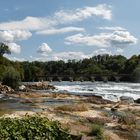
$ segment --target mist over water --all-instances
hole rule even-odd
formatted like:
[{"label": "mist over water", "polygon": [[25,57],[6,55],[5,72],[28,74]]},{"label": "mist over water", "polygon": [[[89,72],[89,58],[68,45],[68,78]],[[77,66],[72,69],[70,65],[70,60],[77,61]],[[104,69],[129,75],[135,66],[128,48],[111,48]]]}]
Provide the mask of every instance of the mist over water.
[{"label": "mist over water", "polygon": [[114,101],[118,101],[121,96],[126,96],[133,97],[135,99],[140,98],[140,83],[123,83],[109,82],[105,83],[101,82],[53,82],[50,84],[53,84],[57,89],[54,91],[59,92],[63,92],[72,94],[85,95],[101,95],[103,98],[108,99]]}]

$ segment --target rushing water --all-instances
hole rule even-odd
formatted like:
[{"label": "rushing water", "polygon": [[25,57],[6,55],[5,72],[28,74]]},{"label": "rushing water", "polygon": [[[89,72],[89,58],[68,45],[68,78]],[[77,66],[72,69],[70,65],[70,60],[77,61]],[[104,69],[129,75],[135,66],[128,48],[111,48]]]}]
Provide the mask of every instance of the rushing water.
[{"label": "rushing water", "polygon": [[[118,101],[121,95],[122,96],[127,96],[132,97],[135,99],[140,98],[140,83],[121,83],[109,82],[105,83],[101,82],[52,82],[48,84],[50,84],[54,85],[56,88],[56,90],[54,91],[40,91],[36,93],[38,93],[42,92],[45,93],[49,92],[53,94],[52,92],[59,92],[73,94],[83,95],[87,95],[89,96],[94,94],[95,95],[101,95],[103,98],[108,99],[114,101]],[[38,109],[33,107],[31,103],[26,103],[22,102],[26,99],[18,98],[10,97],[10,98],[1,94],[0,95],[0,115],[6,113],[7,111],[9,112],[15,110],[31,110],[38,111]],[[48,106],[62,104],[66,104],[73,103],[73,101],[64,99],[65,100],[47,99],[46,99],[45,103],[44,101],[38,104],[43,106],[47,105]],[[31,84],[33,83],[29,83],[27,84]]]},{"label": "rushing water", "polygon": [[140,83],[123,83],[109,82],[105,83],[101,82],[52,82],[51,84],[55,86],[57,88],[56,92],[65,92],[73,94],[86,95],[93,95],[91,94],[99,95],[103,96],[106,100],[107,99],[115,101],[120,100],[118,99],[122,96],[126,96],[133,97],[135,99],[140,98]]}]

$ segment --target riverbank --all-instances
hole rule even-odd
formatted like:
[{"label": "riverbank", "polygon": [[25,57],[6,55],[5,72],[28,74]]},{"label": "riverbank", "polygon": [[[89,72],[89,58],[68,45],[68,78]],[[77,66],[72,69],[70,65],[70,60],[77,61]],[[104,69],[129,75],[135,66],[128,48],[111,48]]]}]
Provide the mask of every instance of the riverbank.
[{"label": "riverbank", "polygon": [[136,140],[140,137],[139,133],[140,129],[140,105],[135,103],[128,103],[124,101],[118,102],[114,102],[104,99],[100,96],[88,96],[72,95],[65,93],[52,93],[30,92],[18,92],[13,94],[7,94],[7,99],[9,99],[9,108],[7,102],[7,107],[4,108],[4,104],[6,105],[6,100],[0,103],[0,107],[3,104],[2,110],[0,110],[2,117],[22,117],[26,114],[32,115],[37,113],[50,119],[59,121],[63,127],[67,127],[72,135],[82,135],[82,139],[88,140],[97,138],[93,134],[91,137],[90,133],[94,124],[99,124],[103,128],[103,132],[106,137],[111,140],[119,140],[125,139],[132,140]]}]

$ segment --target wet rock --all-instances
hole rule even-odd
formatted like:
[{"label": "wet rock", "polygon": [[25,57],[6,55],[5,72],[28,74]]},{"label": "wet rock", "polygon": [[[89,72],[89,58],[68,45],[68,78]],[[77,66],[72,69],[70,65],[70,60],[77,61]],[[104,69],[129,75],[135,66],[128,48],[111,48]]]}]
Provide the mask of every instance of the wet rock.
[{"label": "wet rock", "polygon": [[23,85],[19,86],[20,91],[21,90],[23,90],[27,87],[24,85]]},{"label": "wet rock", "polygon": [[121,95],[120,100],[125,103],[130,103],[128,104],[133,103],[134,103],[134,99],[132,97],[126,96],[122,96]]},{"label": "wet rock", "polygon": [[0,84],[0,94],[2,94],[11,93],[15,91],[10,87],[5,85]]},{"label": "wet rock", "polygon": [[32,91],[31,89],[33,88],[29,88],[29,86],[22,85],[18,87],[18,90],[23,92],[27,92]]},{"label": "wet rock", "polygon": [[136,103],[140,104],[140,98],[139,98],[135,100],[135,104]]},{"label": "wet rock", "polygon": [[25,86],[29,89],[40,90],[54,90],[56,88],[52,85],[50,85],[44,82],[37,82],[36,84],[28,85]]},{"label": "wet rock", "polygon": [[87,98],[86,101],[91,103],[98,104],[109,104],[113,103],[113,102],[102,98],[101,96],[93,95],[92,96]]},{"label": "wet rock", "polygon": [[120,109],[120,103],[119,103],[115,104],[115,105],[111,107],[111,111],[117,111],[118,109],[119,107]]},{"label": "wet rock", "polygon": [[117,108],[113,107],[112,106],[111,111],[115,112],[113,111],[117,111]]}]

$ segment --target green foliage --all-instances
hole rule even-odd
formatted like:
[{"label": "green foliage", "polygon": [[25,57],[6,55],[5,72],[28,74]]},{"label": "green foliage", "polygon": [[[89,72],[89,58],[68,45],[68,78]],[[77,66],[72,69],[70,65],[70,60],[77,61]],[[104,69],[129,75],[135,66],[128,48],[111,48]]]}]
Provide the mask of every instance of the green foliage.
[{"label": "green foliage", "polygon": [[45,117],[41,117],[37,115],[35,116],[27,116],[26,114],[26,116],[20,119],[18,118],[0,118],[0,139],[3,140],[71,140],[71,138],[66,129],[63,129],[59,123],[55,121],[51,121],[49,120]]},{"label": "green foliage", "polygon": [[12,67],[7,67],[6,66],[5,71],[3,74],[2,84],[7,85],[13,88],[16,88],[19,84],[20,80],[20,76],[17,70],[16,70]]},{"label": "green foliage", "polygon": [[101,125],[95,124],[93,124],[91,130],[90,135],[92,136],[96,136],[97,138],[97,139],[101,140],[105,140],[105,138],[103,134],[104,130]]},{"label": "green foliage", "polygon": [[139,82],[140,82],[140,64],[137,66],[136,67],[133,71],[132,76],[134,81]]},{"label": "green foliage", "polygon": [[0,56],[3,56],[5,54],[10,54],[11,53],[8,46],[6,44],[2,43],[0,43]]},{"label": "green foliage", "polygon": [[[123,56],[119,55],[115,55],[113,56],[105,54],[103,55],[98,55],[88,59],[78,60],[80,61],[73,60],[69,60],[66,62],[62,61],[56,61],[40,62],[36,61],[32,62],[24,61],[26,62],[14,62],[7,59],[2,56],[0,56],[0,80],[2,79],[2,75],[1,74],[5,71],[5,67],[9,66],[13,66],[19,73],[22,81],[36,81],[41,80],[42,76],[53,75],[57,75],[53,77],[57,79],[57,76],[66,75],[69,77],[73,77],[78,80],[81,75],[85,75],[92,76],[92,74],[97,74],[96,80],[101,80],[102,75],[111,74],[109,75],[126,74],[131,75],[127,77],[124,76],[121,80],[126,81],[136,81],[140,82],[138,78],[140,74],[139,73],[140,55],[138,56],[135,55],[128,59]],[[65,78],[66,81],[69,78]]]}]

